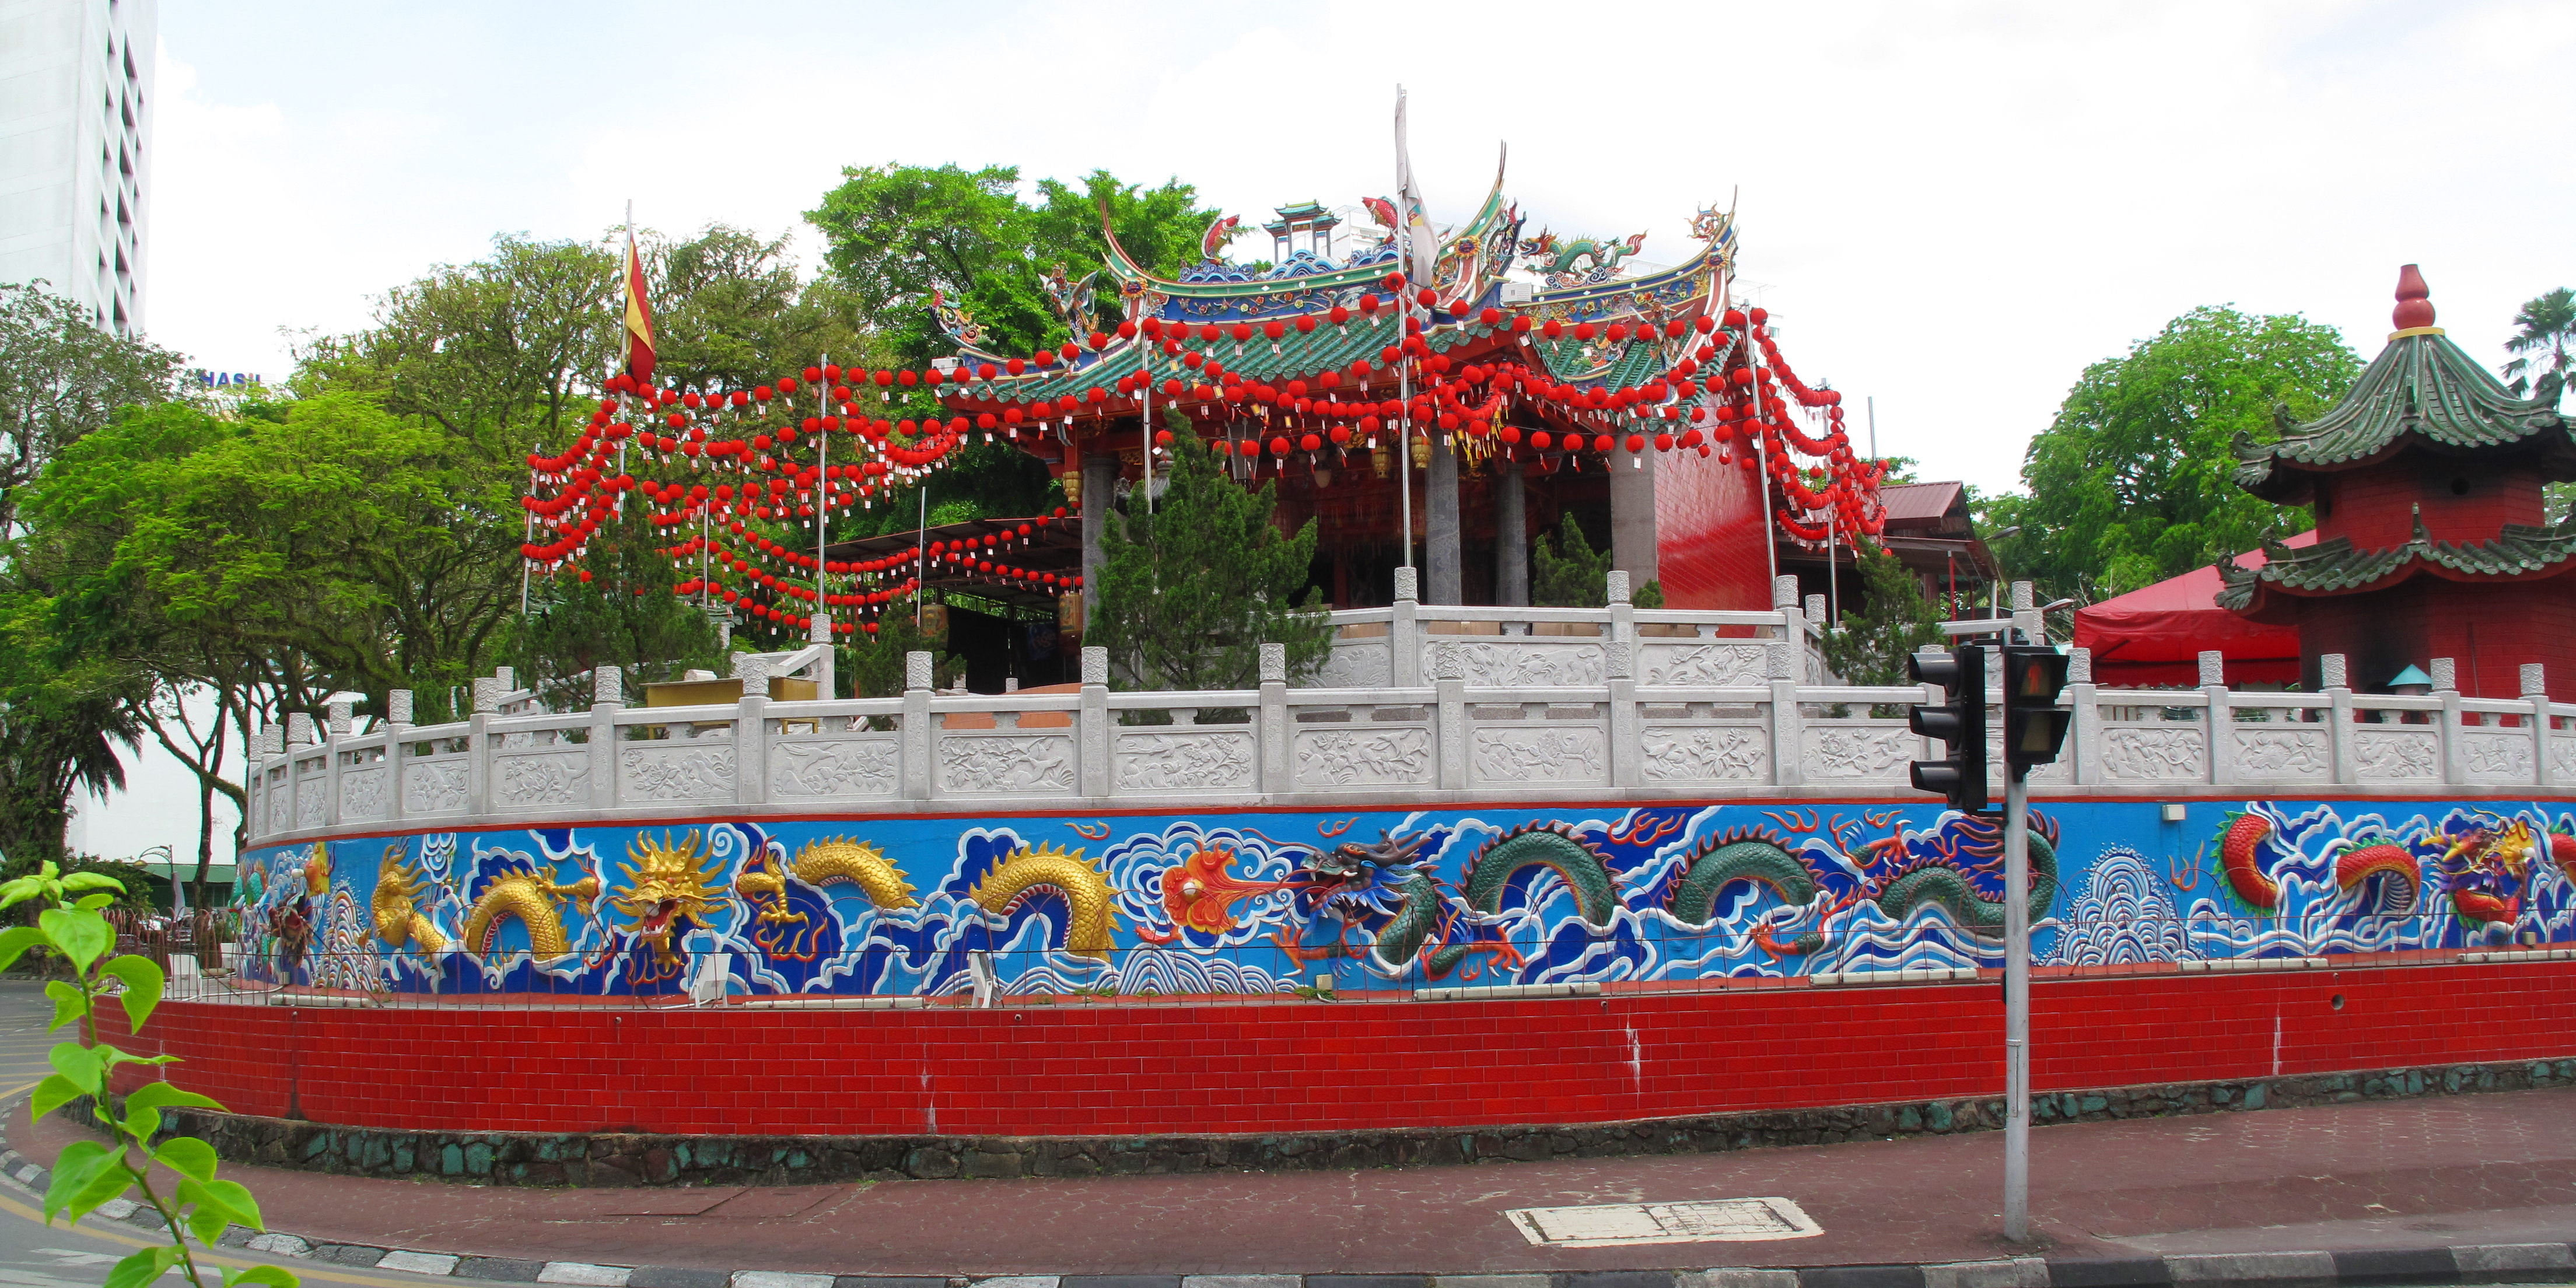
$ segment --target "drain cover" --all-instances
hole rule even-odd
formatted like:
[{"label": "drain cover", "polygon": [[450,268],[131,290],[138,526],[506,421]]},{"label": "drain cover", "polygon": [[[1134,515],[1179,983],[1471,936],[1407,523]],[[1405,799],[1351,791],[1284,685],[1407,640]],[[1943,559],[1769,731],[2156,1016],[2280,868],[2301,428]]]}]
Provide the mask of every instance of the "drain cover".
[{"label": "drain cover", "polygon": [[1774,1240],[1815,1236],[1823,1232],[1793,1201],[1778,1196],[1671,1203],[1597,1205],[1507,1210],[1505,1214],[1531,1244],[1550,1247],[1596,1247],[1664,1243]]}]

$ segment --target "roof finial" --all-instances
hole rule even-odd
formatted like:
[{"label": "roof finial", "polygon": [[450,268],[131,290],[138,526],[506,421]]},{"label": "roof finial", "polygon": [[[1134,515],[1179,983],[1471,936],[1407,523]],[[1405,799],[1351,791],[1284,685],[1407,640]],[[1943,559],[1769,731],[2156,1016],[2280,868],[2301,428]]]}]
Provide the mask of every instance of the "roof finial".
[{"label": "roof finial", "polygon": [[2397,304],[2392,316],[2395,328],[2400,331],[2429,327],[2435,323],[2435,311],[2429,300],[2429,288],[2414,263],[2402,266],[2396,293]]}]

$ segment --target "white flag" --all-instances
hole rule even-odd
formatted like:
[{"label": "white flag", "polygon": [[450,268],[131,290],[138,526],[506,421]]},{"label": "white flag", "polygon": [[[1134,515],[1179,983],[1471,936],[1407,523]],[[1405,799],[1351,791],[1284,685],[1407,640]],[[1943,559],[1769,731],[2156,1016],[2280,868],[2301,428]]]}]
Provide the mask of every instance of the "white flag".
[{"label": "white flag", "polygon": [[1406,134],[1406,94],[1400,85],[1395,120],[1395,135],[1398,169],[1398,213],[1403,225],[1404,255],[1408,273],[1415,287],[1436,287],[1435,270],[1438,254],[1438,238],[1428,219],[1424,204],[1410,165]]}]

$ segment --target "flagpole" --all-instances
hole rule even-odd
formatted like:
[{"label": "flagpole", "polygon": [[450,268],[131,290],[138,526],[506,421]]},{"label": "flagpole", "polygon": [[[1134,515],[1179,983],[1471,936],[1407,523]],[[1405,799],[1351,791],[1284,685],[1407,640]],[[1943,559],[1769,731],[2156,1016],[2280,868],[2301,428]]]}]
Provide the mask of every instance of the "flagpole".
[{"label": "flagpole", "polygon": [[1776,590],[1778,571],[1775,527],[1771,508],[1770,483],[1767,466],[1767,436],[1763,428],[1763,409],[1759,378],[1759,350],[1752,333],[1753,325],[1748,307],[1742,332],[1747,366],[1757,374],[1747,386],[1752,395],[1754,414],[1753,438],[1757,451],[1758,480],[1757,488],[1762,504],[1765,551],[1770,583]]},{"label": "flagpole", "polygon": [[[817,613],[826,611],[827,582],[824,564],[828,546],[829,476],[827,467],[830,426],[827,422],[818,429],[816,499],[817,556],[815,584]],[[829,397],[829,377],[816,383],[818,418],[828,418],[830,414]],[[825,365],[830,364],[827,352],[823,357]]]}]

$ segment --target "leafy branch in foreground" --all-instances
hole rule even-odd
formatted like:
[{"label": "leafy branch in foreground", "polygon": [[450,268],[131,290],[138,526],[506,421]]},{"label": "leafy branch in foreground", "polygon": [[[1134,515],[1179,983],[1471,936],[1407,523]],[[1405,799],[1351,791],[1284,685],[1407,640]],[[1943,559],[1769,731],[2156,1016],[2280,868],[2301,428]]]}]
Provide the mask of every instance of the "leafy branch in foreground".
[{"label": "leafy branch in foreground", "polygon": [[[49,1032],[78,1023],[77,1037],[51,1047],[48,1058],[54,1071],[33,1093],[31,1112],[39,1117],[86,1096],[111,1142],[79,1140],[62,1149],[42,1206],[49,1226],[57,1215],[73,1221],[130,1191],[161,1216],[172,1241],[140,1248],[114,1265],[103,1288],[143,1288],[176,1267],[194,1288],[207,1288],[188,1237],[211,1248],[232,1223],[265,1230],[255,1200],[244,1185],[216,1177],[218,1159],[212,1145],[193,1137],[173,1137],[154,1146],[166,1107],[222,1108],[216,1101],[157,1080],[138,1087],[117,1107],[108,1096],[115,1069],[122,1065],[166,1065],[177,1057],[129,1055],[98,1039],[97,1009],[113,980],[130,1031],[140,1031],[164,995],[162,970],[148,958],[129,954],[106,959],[116,935],[101,911],[124,889],[120,881],[95,872],[64,873],[47,861],[37,873],[0,884],[0,911],[33,898],[48,903],[33,925],[0,930],[0,971],[32,948],[50,948],[69,964],[72,978],[50,981],[45,990],[56,1006]],[[295,1274],[276,1266],[220,1267],[222,1285],[253,1284],[298,1288]],[[155,1185],[156,1167],[177,1177],[166,1193]]]}]

